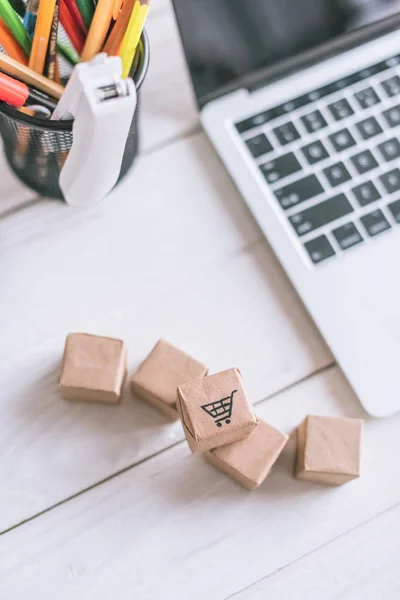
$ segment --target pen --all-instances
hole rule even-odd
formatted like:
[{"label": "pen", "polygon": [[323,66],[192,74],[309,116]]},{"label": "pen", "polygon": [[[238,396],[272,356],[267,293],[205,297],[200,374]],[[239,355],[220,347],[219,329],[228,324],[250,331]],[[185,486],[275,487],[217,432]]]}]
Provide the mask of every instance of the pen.
[{"label": "pen", "polygon": [[26,30],[31,39],[33,36],[37,18],[38,7],[39,5],[39,0],[29,0],[27,6],[25,15],[23,21]]},{"label": "pen", "polygon": [[32,47],[29,59],[29,67],[42,75],[44,69],[53,18],[56,2],[56,0],[40,0],[39,4],[37,20],[33,39],[32,43]]},{"label": "pen", "polygon": [[57,104],[55,100],[44,94],[27,86],[27,85],[3,73],[0,73],[0,100],[6,102],[15,107],[21,107],[28,102],[32,104],[40,104],[52,111],[54,110]]},{"label": "pen", "polygon": [[28,65],[28,60],[23,50],[14,37],[8,28],[0,18],[0,44],[4,49],[7,54],[14,59],[20,62],[24,65]]},{"label": "pen", "polygon": [[82,52],[81,59],[83,61],[90,61],[95,55],[101,51],[111,22],[114,5],[113,0],[99,0],[97,5],[84,47]]},{"label": "pen", "polygon": [[28,34],[19,18],[12,7],[8,0],[0,0],[0,18],[2,19],[24,51],[27,56],[29,56],[31,48],[31,41]]},{"label": "pen", "polygon": [[121,57],[123,68],[123,77],[125,78],[129,76],[130,71],[135,53],[136,48],[139,42],[144,25],[149,9],[149,0],[136,0],[129,22],[127,30],[123,40],[119,54]]},{"label": "pen", "polygon": [[0,52],[0,70],[22,81],[29,86],[32,86],[41,91],[58,100],[64,92],[64,87],[37,73],[28,67],[23,65],[16,60]]},{"label": "pen", "polygon": [[126,31],[135,1],[136,0],[125,0],[121,11],[118,16],[110,34],[107,39],[103,49],[109,56],[114,56],[118,55],[118,51],[119,49]]}]

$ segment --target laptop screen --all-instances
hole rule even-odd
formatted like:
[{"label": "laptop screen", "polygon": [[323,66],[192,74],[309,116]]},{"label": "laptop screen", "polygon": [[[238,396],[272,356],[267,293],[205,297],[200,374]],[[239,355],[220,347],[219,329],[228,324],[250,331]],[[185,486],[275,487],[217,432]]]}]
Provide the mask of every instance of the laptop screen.
[{"label": "laptop screen", "polygon": [[211,95],[223,86],[232,84],[240,78],[261,68],[272,66],[279,61],[313,48],[336,37],[389,16],[400,9],[400,0],[174,0],[174,5],[195,90],[198,100]]}]

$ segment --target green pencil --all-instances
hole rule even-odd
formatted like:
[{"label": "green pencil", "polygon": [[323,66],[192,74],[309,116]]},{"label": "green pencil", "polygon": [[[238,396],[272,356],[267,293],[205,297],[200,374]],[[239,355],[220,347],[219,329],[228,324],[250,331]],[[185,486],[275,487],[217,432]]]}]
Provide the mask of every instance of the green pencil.
[{"label": "green pencil", "polygon": [[15,38],[19,43],[28,57],[30,53],[31,47],[31,41],[27,32],[24,26],[14,10],[8,0],[0,0],[0,16],[6,25],[10,30]]},{"label": "green pencil", "polygon": [[94,13],[94,9],[92,0],[76,0],[76,3],[87,30],[89,30],[93,17]]}]

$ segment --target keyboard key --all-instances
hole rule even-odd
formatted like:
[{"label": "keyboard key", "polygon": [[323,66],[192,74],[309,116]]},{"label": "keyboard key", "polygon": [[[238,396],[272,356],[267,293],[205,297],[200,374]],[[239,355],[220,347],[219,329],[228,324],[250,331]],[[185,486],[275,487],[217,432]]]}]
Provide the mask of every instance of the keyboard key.
[{"label": "keyboard key", "polygon": [[292,215],[289,219],[297,234],[301,236],[328,223],[354,211],[352,207],[344,194],[339,194],[339,195],[324,201],[310,208],[296,214]]},{"label": "keyboard key", "polygon": [[357,228],[354,223],[350,222],[344,225],[333,230],[332,233],[342,250],[345,250],[358,244],[364,241]]},{"label": "keyboard key", "polygon": [[389,209],[392,215],[396,222],[400,223],[400,200],[398,200],[388,205],[388,209]]},{"label": "keyboard key", "polygon": [[393,193],[400,189],[400,170],[397,168],[380,176],[379,180],[380,179],[385,188],[388,193]]},{"label": "keyboard key", "polygon": [[278,127],[273,130],[281,145],[285,145],[294,141],[301,137],[293,123],[289,122]]},{"label": "keyboard key", "polygon": [[396,95],[400,94],[400,78],[396,75],[382,82],[381,84],[386,93],[387,96],[392,97]]},{"label": "keyboard key", "polygon": [[326,121],[319,110],[316,110],[300,118],[309,133],[319,130],[327,126],[327,122]]},{"label": "keyboard key", "polygon": [[293,153],[289,153],[278,157],[260,165],[259,167],[268,183],[272,183],[297,171],[302,169],[298,160]]},{"label": "keyboard key", "polygon": [[316,141],[312,143],[305,146],[301,149],[303,153],[309,164],[314,164],[325,158],[327,158],[329,155],[326,149],[321,141]]},{"label": "keyboard key", "polygon": [[324,191],[323,187],[315,175],[310,175],[275,191],[275,194],[279,202],[284,209],[290,208]]},{"label": "keyboard key", "polygon": [[354,114],[354,112],[349,103],[346,99],[341,99],[328,105],[329,110],[336,121],[342,120],[343,119]]},{"label": "keyboard key", "polygon": [[244,133],[249,130],[253,128],[261,125],[265,123],[271,119],[270,115],[268,110],[266,112],[255,115],[238,123],[235,124],[236,128],[239,133]]},{"label": "keyboard key", "polygon": [[400,124],[400,105],[397,105],[387,110],[382,113],[389,126],[394,127],[395,127]]},{"label": "keyboard key", "polygon": [[358,172],[358,173],[362,174],[378,166],[378,163],[372,154],[370,150],[366,150],[358,154],[351,157],[351,160]]},{"label": "keyboard key", "polygon": [[382,232],[391,228],[389,223],[384,215],[381,210],[375,210],[375,211],[365,216],[361,217],[361,221],[368,233],[371,237],[377,235]]},{"label": "keyboard key", "polygon": [[322,235],[304,244],[305,247],[308,252],[311,259],[314,264],[317,264],[328,258],[329,258],[335,255],[335,252],[326,236]]},{"label": "keyboard key", "polygon": [[352,189],[353,192],[360,206],[365,206],[381,198],[381,197],[375,185],[370,180],[359,185]]},{"label": "keyboard key", "polygon": [[272,151],[273,147],[264,133],[262,133],[245,141],[245,142],[253,157],[256,158],[271,151]]},{"label": "keyboard key", "polygon": [[351,176],[344,164],[339,162],[330,166],[323,170],[324,173],[328,180],[330,184],[334,187],[343,183],[351,179]]},{"label": "keyboard key", "polygon": [[373,117],[364,120],[356,124],[356,126],[363,139],[365,140],[377,135],[383,131],[377,120]]},{"label": "keyboard key", "polygon": [[330,135],[329,138],[335,149],[335,150],[339,152],[348,148],[356,144],[355,140],[351,134],[348,129],[343,129]]},{"label": "keyboard key", "polygon": [[396,158],[400,157],[400,143],[397,138],[393,138],[378,145],[379,150],[385,159],[388,162]]},{"label": "keyboard key", "polygon": [[358,92],[354,95],[358,102],[360,106],[364,109],[376,104],[380,102],[380,100],[374,89],[372,87],[368,87]]}]

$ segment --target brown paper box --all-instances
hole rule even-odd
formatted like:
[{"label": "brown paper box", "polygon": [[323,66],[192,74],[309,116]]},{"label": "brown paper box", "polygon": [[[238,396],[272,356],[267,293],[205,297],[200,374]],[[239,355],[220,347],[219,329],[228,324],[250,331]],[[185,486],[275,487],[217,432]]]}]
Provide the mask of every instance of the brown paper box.
[{"label": "brown paper box", "polygon": [[119,401],[123,382],[126,371],[127,353],[123,341],[116,339],[81,333],[68,334],[66,341],[59,385],[62,397],[71,400],[76,400],[115,403]]},{"label": "brown paper box", "polygon": [[205,453],[205,457],[211,464],[248,489],[253,489],[259,486],[266,478],[288,440],[288,436],[273,427],[260,419],[258,425],[247,438],[214,449]]},{"label": "brown paper box", "polygon": [[186,437],[192,452],[201,452],[230,443],[248,436],[257,425],[258,420],[244,390],[242,379],[239,371],[233,368],[204,378],[181,385],[178,389],[178,408]]},{"label": "brown paper box", "polygon": [[206,366],[194,359],[164,340],[160,340],[134,374],[131,380],[131,387],[133,392],[137,397],[150,403],[172,419],[180,419],[176,408],[177,394],[177,389],[179,385],[191,380],[203,377],[207,374],[208,370]]},{"label": "brown paper box", "polygon": [[359,477],[360,473],[360,462],[363,421],[359,419],[323,417],[317,416],[308,416],[297,429],[297,454],[296,477],[300,479],[339,485]]}]

